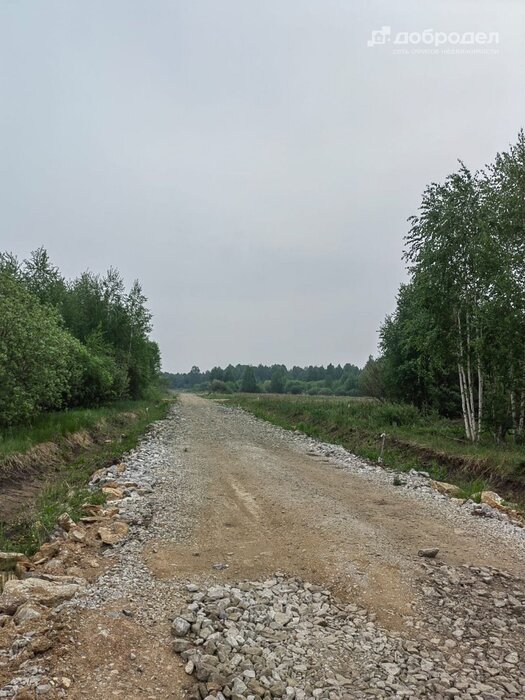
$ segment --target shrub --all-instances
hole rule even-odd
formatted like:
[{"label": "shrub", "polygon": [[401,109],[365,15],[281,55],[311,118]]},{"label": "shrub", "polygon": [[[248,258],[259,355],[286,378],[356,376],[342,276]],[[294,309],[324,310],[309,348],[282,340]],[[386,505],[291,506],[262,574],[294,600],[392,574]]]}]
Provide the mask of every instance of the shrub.
[{"label": "shrub", "polygon": [[297,381],[287,381],[285,387],[286,393],[297,395],[302,394],[304,387],[302,383]]},{"label": "shrub", "polygon": [[224,381],[217,379],[212,379],[210,386],[210,390],[215,393],[232,393],[230,387]]}]

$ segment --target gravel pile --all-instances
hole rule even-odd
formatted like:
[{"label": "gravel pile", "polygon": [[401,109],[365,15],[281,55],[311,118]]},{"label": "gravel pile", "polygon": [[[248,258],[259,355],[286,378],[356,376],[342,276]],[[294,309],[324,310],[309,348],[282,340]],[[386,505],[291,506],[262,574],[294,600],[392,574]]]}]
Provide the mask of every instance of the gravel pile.
[{"label": "gravel pile", "polygon": [[[207,587],[188,584],[188,600],[173,619],[174,649],[186,663],[186,672],[194,676],[196,683],[193,698],[230,698],[234,700],[284,698],[291,700],[398,697],[484,699],[525,697],[525,649],[516,647],[515,639],[523,638],[525,592],[522,583],[494,569],[470,567],[455,568],[433,564],[427,566],[428,576],[422,593],[431,599],[435,614],[425,619],[407,620],[408,629],[398,636],[377,627],[372,615],[355,605],[338,603],[328,591],[298,579],[278,575],[266,581]],[[417,642],[411,638],[410,626],[417,628]]]},{"label": "gravel pile", "polygon": [[137,447],[124,456],[125,472],[118,472],[118,464],[110,468],[104,476],[95,479],[91,484],[96,488],[107,482],[133,483],[138,486],[125,490],[125,499],[118,501],[119,517],[130,524],[129,536],[122,542],[105,552],[105,556],[116,561],[110,570],[89,587],[86,595],[73,603],[88,608],[98,608],[111,601],[126,598],[131,606],[136,608],[135,616],[140,621],[150,624],[164,617],[166,601],[178,596],[179,584],[174,581],[161,581],[153,578],[143,559],[144,544],[150,540],[175,542],[188,539],[195,513],[204,492],[204,476],[190,470],[181,455],[183,448],[174,449],[175,444],[181,444],[186,431],[179,407],[175,404],[167,418],[152,425]]}]

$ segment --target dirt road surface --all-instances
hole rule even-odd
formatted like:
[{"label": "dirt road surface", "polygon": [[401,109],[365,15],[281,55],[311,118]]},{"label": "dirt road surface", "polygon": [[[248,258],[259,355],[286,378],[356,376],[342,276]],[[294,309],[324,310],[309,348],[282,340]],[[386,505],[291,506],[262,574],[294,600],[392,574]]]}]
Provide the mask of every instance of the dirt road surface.
[{"label": "dirt road surface", "polygon": [[[460,697],[486,699],[525,696],[524,565],[524,536],[491,519],[476,518],[465,508],[432,494],[425,479],[418,477],[401,487],[392,485],[392,475],[370,467],[339,449],[333,451],[302,435],[280,430],[243,412],[191,395],[183,395],[171,413],[130,457],[130,476],[151,480],[152,488],[123,506],[132,527],[125,543],[102,552],[96,567],[105,573],[92,581],[87,593],[57,612],[54,647],[29,662],[40,669],[38,697],[99,698],[174,698],[193,697],[272,698]],[[246,642],[220,654],[209,640],[190,630],[188,638],[224,664],[239,650],[242,661],[221,671],[226,680],[206,684],[206,671],[200,680],[187,672],[191,651],[183,659],[173,651],[172,619],[189,603],[216,621],[208,589],[222,586],[222,597],[242,612],[253,609],[238,600],[244,595],[254,595],[254,615],[267,605],[275,641],[263,641],[266,622],[253,623],[257,640],[243,624],[253,613],[231,617]],[[263,648],[264,670],[244,647],[252,637]],[[439,547],[436,560],[419,557],[419,549]],[[86,565],[79,550],[76,571]],[[259,591],[271,591],[270,598],[258,599]],[[274,618],[276,609],[291,618]],[[235,673],[241,681],[232,689]]]}]

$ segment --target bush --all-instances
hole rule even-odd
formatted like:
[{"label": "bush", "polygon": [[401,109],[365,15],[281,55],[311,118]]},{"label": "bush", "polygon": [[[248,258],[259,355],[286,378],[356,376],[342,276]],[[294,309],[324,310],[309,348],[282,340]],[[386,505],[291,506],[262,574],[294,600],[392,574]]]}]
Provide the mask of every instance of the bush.
[{"label": "bush", "polygon": [[212,379],[210,386],[210,391],[216,393],[232,393],[230,387],[224,381],[217,379]]},{"label": "bush", "polygon": [[118,365],[115,359],[108,354],[98,354],[90,351],[82,345],[78,358],[80,370],[80,380],[73,394],[72,402],[79,406],[94,406],[110,401],[126,397],[127,391],[128,376],[125,368]]},{"label": "bush", "polygon": [[285,387],[285,392],[291,394],[298,395],[303,393],[304,387],[302,383],[297,381],[287,381]]}]

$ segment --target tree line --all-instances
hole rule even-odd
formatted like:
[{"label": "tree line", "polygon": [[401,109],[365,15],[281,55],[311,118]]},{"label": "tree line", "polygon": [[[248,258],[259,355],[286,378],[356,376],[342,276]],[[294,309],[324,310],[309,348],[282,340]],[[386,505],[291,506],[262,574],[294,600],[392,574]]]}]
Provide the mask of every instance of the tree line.
[{"label": "tree line", "polygon": [[164,373],[163,377],[171,388],[198,391],[210,391],[226,393],[239,391],[253,393],[261,392],[316,395],[345,395],[354,396],[361,395],[360,379],[361,370],[353,364],[303,367],[295,366],[289,369],[283,364],[253,366],[240,364],[235,365],[231,364],[224,368],[216,367],[203,372],[195,365],[188,373]]},{"label": "tree line", "polygon": [[160,356],[157,344],[149,339],[151,316],[139,282],[135,281],[127,292],[120,273],[112,267],[104,277],[87,271],[74,280],[66,280],[51,262],[45,248],[39,248],[23,261],[8,253],[0,253],[0,425],[6,426],[27,420],[42,411],[83,406],[87,407],[125,398],[137,399],[148,396],[156,383],[160,367]]},{"label": "tree line", "polygon": [[409,281],[400,288],[395,312],[387,317],[380,330],[381,356],[373,362],[376,395],[416,404],[421,410],[434,410],[446,416],[462,416],[466,439],[478,443],[484,433],[492,434],[498,443],[511,434],[516,442],[523,443],[525,427],[525,134],[521,131],[516,142],[505,152],[497,154],[494,161],[478,172],[471,172],[463,163],[441,183],[433,183],[426,188],[418,214],[411,218],[404,255],[408,265]]}]

